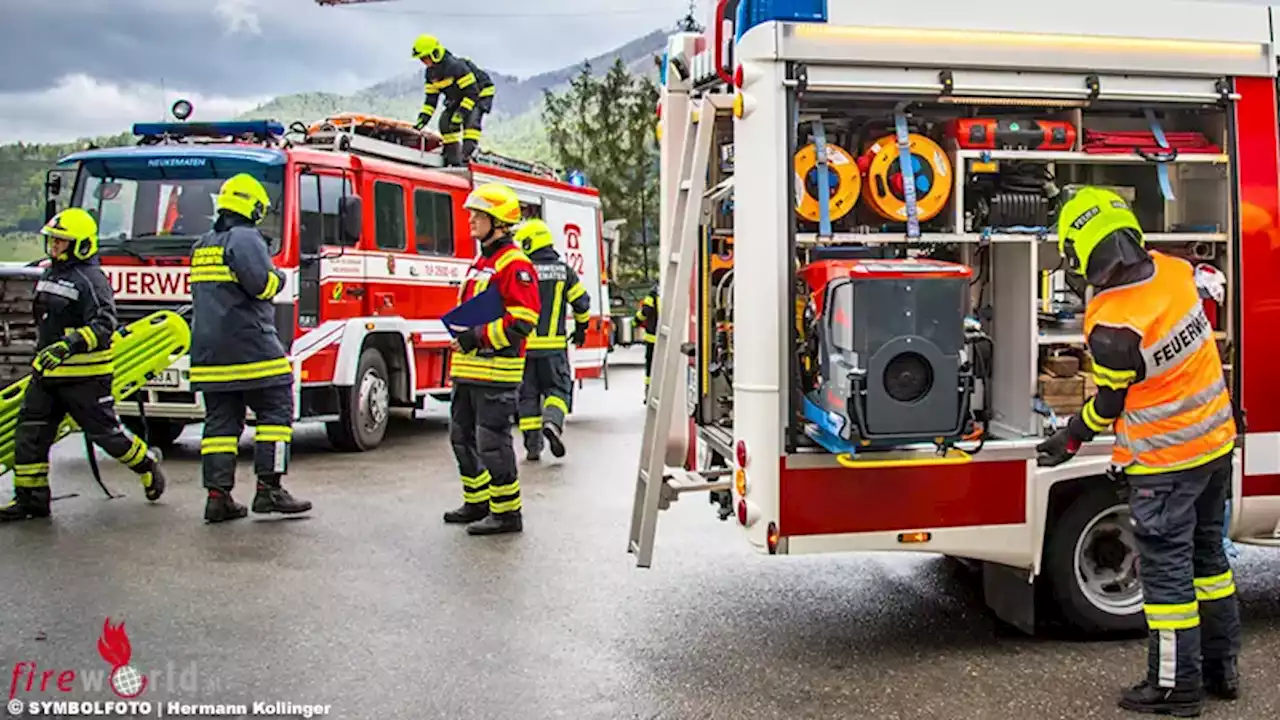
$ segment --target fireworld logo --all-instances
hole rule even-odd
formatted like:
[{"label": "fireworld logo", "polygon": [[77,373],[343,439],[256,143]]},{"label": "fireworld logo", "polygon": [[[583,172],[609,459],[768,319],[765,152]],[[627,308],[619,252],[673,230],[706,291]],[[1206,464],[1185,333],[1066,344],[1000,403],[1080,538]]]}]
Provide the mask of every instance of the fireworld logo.
[{"label": "fireworld logo", "polygon": [[220,684],[209,680],[203,683],[194,662],[180,671],[171,661],[166,668],[155,668],[145,674],[132,664],[133,649],[123,621],[115,625],[107,618],[96,644],[99,656],[110,667],[109,671],[97,670],[47,669],[40,667],[36,661],[23,661],[15,663],[12,670],[9,698],[13,699],[20,694],[77,693],[100,693],[105,683],[117,697],[126,700],[139,698],[151,688],[186,694],[208,693],[217,692]]}]

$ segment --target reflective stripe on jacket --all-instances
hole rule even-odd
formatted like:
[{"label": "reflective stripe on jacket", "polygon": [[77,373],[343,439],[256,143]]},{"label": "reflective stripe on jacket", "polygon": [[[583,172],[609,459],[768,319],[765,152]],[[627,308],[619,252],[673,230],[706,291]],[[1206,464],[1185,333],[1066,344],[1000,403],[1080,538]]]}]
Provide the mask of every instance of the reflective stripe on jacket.
[{"label": "reflective stripe on jacket", "polygon": [[523,378],[527,337],[538,321],[540,306],[537,277],[528,257],[508,239],[503,239],[486,248],[469,269],[459,294],[460,304],[484,292],[492,285],[501,296],[505,312],[503,316],[471,331],[476,347],[468,352],[453,352],[451,359],[451,376],[453,381],[507,387],[517,387]]},{"label": "reflective stripe on jacket", "polygon": [[117,320],[112,289],[95,256],[88,261],[71,260],[55,262],[45,270],[37,284],[32,308],[37,327],[37,350],[41,350],[59,341],[67,341],[72,353],[59,366],[43,373],[44,378],[50,380],[90,378],[114,374],[112,343]]},{"label": "reflective stripe on jacket", "polygon": [[1191,469],[1223,456],[1233,449],[1237,430],[1217,344],[1195,283],[1190,263],[1152,251],[1155,271],[1146,281],[1100,291],[1090,302],[1086,312],[1085,333],[1100,325],[1131,329],[1141,336],[1141,369],[1113,369],[1094,362],[1093,373],[1099,387],[1127,388],[1123,413],[1114,426],[1113,462],[1133,474],[1149,474]]},{"label": "reflective stripe on jacket", "polygon": [[428,66],[424,73],[424,87],[425,95],[421,113],[430,116],[434,114],[440,95],[444,95],[446,106],[458,106],[468,110],[474,107],[480,96],[477,78],[470,65],[465,61],[446,51],[441,62]]},{"label": "reflective stripe on jacket", "polygon": [[222,215],[213,231],[200,238],[192,249],[190,278],[193,308],[190,380],[195,391],[212,391],[251,389],[292,383],[292,367],[278,334],[272,300],[284,287],[284,275],[272,265],[265,239],[251,224],[232,215]]},{"label": "reflective stripe on jacket", "polygon": [[534,355],[567,350],[566,303],[570,306],[575,323],[582,325],[589,321],[590,298],[575,271],[562,261],[553,247],[543,247],[530,254],[538,279],[541,310],[537,325],[529,337],[527,347],[529,354]]}]

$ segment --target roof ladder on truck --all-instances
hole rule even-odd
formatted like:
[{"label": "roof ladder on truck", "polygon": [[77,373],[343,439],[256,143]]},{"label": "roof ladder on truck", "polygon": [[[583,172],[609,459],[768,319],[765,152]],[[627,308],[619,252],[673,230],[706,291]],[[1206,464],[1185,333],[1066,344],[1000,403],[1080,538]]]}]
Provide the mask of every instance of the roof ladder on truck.
[{"label": "roof ladder on truck", "polygon": [[717,119],[729,116],[732,109],[732,95],[708,94],[702,98],[701,107],[692,107],[680,151],[681,169],[669,230],[671,238],[661,272],[659,312],[650,391],[646,401],[646,415],[630,530],[629,552],[636,553],[638,567],[650,567],[658,513],[683,492],[726,490],[730,484],[707,482],[703,475],[665,466],[666,444],[671,428],[673,403],[677,402],[675,376],[684,370],[680,363],[688,358],[681,352],[682,338],[676,335],[687,328],[696,245],[707,192],[708,167]]}]

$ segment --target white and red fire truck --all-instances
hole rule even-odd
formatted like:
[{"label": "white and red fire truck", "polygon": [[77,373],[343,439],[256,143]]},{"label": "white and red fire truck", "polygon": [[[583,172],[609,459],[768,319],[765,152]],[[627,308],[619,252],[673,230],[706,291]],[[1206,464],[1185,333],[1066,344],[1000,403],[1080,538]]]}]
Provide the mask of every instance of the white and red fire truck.
[{"label": "white and red fire truck", "polygon": [[[517,190],[526,216],[543,218],[556,233],[556,247],[582,278],[592,302],[586,345],[569,351],[578,380],[602,375],[610,334],[599,195],[576,174],[567,182],[548,169],[495,155],[482,155],[467,169],[443,169],[436,137],[374,120],[340,121],[304,127],[264,121],[136,124],[137,146],[85,150],[64,158],[50,174],[49,191],[98,215],[102,262],[114,289],[121,322],[128,322],[160,309],[179,309],[189,303],[188,254],[196,237],[209,229],[214,214],[213,199],[222,181],[242,171],[260,178],[272,196],[273,208],[261,227],[272,244],[273,262],[287,275],[288,287],[276,297],[277,328],[295,363],[298,419],[325,422],[330,440],[340,449],[362,452],[382,441],[392,408],[424,410],[427,397],[448,400],[449,335],[439,318],[456,304],[457,288],[477,250],[462,203],[474,184],[498,180]],[[202,397],[189,389],[188,358],[183,358],[139,393],[139,403],[125,403],[119,409],[126,422],[161,445],[174,441],[185,425],[203,419]]]},{"label": "white and red fire truck", "polygon": [[680,34],[669,40],[661,92],[663,301],[658,345],[629,543],[641,567],[651,564],[658,511],[686,492],[710,491],[723,520],[733,516],[751,544],[770,555],[866,550],[931,552],[977,562],[988,603],[1002,619],[1031,632],[1048,613],[1086,632],[1142,627],[1141,589],[1127,506],[1109,476],[1111,436],[1104,434],[1058,468],[1037,467],[1034,447],[1093,393],[1082,319],[1087,290],[1065,276],[1056,243],[1055,214],[1060,199],[1082,185],[1107,185],[1128,199],[1144,226],[1147,247],[1192,261],[1207,279],[1205,304],[1235,401],[1244,417],[1228,519],[1230,537],[1243,544],[1280,545],[1280,378],[1275,371],[1280,302],[1280,211],[1275,18],[1268,6],[1226,2],[1081,0],[1060,11],[1038,4],[928,0],[869,13],[853,3],[816,0],[719,0],[707,36]]}]

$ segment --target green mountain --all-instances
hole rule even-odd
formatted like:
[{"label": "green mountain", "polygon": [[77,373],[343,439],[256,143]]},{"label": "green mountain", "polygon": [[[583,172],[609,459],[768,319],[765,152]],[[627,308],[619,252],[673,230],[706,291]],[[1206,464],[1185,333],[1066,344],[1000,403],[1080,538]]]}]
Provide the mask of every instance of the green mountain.
[{"label": "green mountain", "polygon": [[[133,136],[126,134],[55,144],[18,143],[0,146],[0,261],[27,260],[40,256],[42,246],[35,233],[43,222],[43,186],[46,171],[61,157],[92,144],[100,146],[131,144]],[[562,90],[581,69],[580,63],[523,79],[491,72],[497,89],[494,112],[486,118],[483,148],[524,159],[554,163],[541,119],[543,93]],[[416,118],[422,99],[422,72],[408,72],[349,95],[309,92],[280,96],[241,115],[243,119],[270,118],[288,125],[296,121],[308,123],[339,112],[359,112],[406,119]],[[603,73],[619,58],[633,73],[653,76],[657,72],[653,58],[663,52],[667,31],[655,30],[604,54],[586,60],[596,73]]]}]

